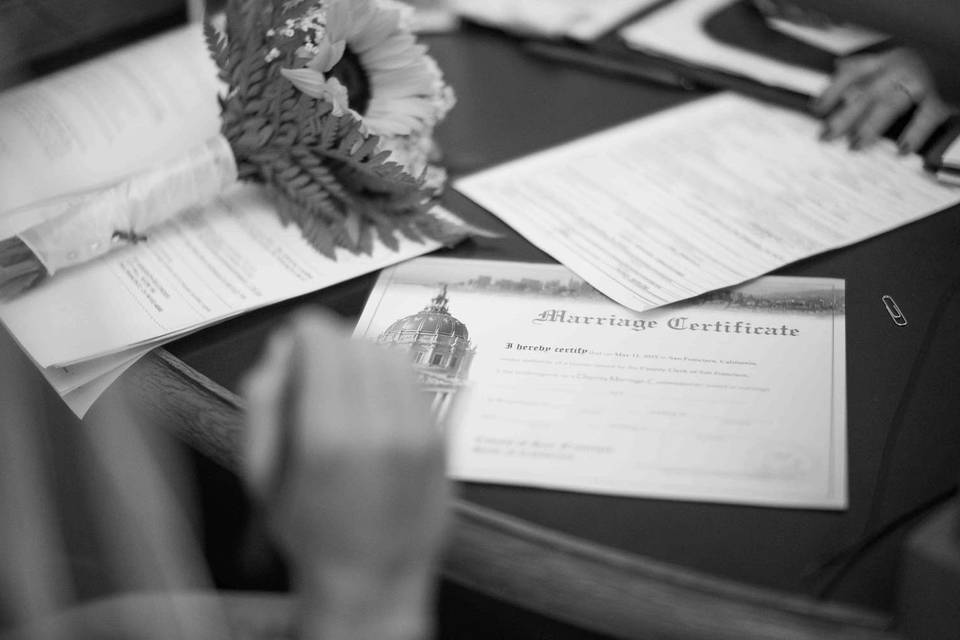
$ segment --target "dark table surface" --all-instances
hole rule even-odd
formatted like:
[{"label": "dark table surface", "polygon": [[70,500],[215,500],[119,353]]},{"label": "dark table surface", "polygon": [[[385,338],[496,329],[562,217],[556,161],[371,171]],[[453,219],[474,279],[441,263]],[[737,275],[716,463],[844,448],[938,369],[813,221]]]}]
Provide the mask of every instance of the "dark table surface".
[{"label": "dark table surface", "polygon": [[[960,272],[960,206],[864,242],[791,265],[776,273],[846,278],[849,509],[838,512],[768,508],[601,496],[517,487],[461,483],[461,494],[465,499],[589,541],[752,584],[800,594],[816,595],[833,573],[814,570],[828,557],[955,486],[960,469],[960,395],[954,390],[960,377],[960,303],[953,294]],[[469,28],[460,33],[434,36],[427,40],[460,100],[438,133],[448,169],[455,177],[705,95],[610,78],[552,64],[527,56],[514,40],[487,30]],[[257,357],[267,335],[298,307],[319,306],[332,310],[349,323],[356,320],[375,279],[374,274],[234,319],[176,342],[169,349],[188,364],[231,390]],[[828,595],[833,599],[887,610],[892,604],[900,543],[909,522],[867,549]],[[460,257],[538,261],[553,261],[468,199],[450,190],[443,199],[449,208],[474,222],[504,234],[502,238],[471,240],[445,254]],[[910,324],[896,327],[880,302],[885,293],[895,298]]]}]

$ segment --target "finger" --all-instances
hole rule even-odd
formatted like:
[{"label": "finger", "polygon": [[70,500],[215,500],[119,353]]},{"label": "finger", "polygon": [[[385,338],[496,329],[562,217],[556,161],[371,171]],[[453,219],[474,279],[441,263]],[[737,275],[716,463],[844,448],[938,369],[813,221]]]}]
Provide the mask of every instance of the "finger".
[{"label": "finger", "polygon": [[871,101],[863,91],[851,89],[849,96],[844,102],[844,106],[835,111],[826,121],[821,136],[825,140],[833,140],[847,134],[864,118],[871,107]]},{"label": "finger", "polygon": [[393,370],[393,354],[366,342],[356,341],[348,344],[356,364],[352,372],[355,382],[352,386],[356,395],[356,401],[362,408],[358,416],[356,428],[359,436],[373,444],[378,442],[384,444],[401,439],[404,435],[402,430],[404,417],[396,405],[397,398],[403,396],[403,390],[395,376],[391,374]]},{"label": "finger", "polygon": [[909,95],[902,91],[892,89],[876,101],[861,121],[856,125],[851,133],[851,147],[855,149],[864,148],[874,143],[890,128],[897,118],[908,111],[912,106],[912,101]]},{"label": "finger", "polygon": [[912,153],[919,149],[927,140],[937,127],[941,125],[951,114],[951,110],[938,97],[930,96],[920,103],[912,119],[901,135],[898,140],[898,147],[901,153]]},{"label": "finger", "polygon": [[293,346],[292,337],[288,332],[277,332],[271,339],[265,354],[258,366],[248,374],[242,383],[242,392],[247,404],[245,456],[246,481],[256,492],[264,498],[279,468],[278,452],[281,446],[285,391],[290,377],[290,358]]},{"label": "finger", "polygon": [[351,369],[354,365],[344,347],[346,340],[342,327],[330,316],[315,312],[298,314],[294,326],[296,347],[295,396],[292,401],[295,407],[293,433],[297,454],[308,459],[324,454],[325,448],[337,445],[328,441],[337,434],[345,420],[349,418],[349,409],[344,406],[349,389],[348,379],[352,377]]},{"label": "finger", "polygon": [[[290,478],[300,487],[309,487],[321,482],[350,491],[350,483],[364,482],[363,462],[372,452],[372,446],[383,446],[370,432],[382,424],[374,421],[370,406],[370,388],[377,387],[375,368],[347,337],[347,333],[338,321],[325,314],[309,313],[298,317],[296,378],[299,382],[294,402],[296,407],[291,452]],[[355,491],[362,493],[361,487],[353,487]]]},{"label": "finger", "polygon": [[[407,361],[399,359],[392,359],[386,363],[385,369],[392,380],[392,386],[397,389],[397,396],[396,403],[398,415],[402,415],[405,424],[400,426],[407,431],[416,442],[428,444],[432,447],[438,434],[434,421],[427,404],[426,394],[416,382],[416,375],[414,370]],[[438,395],[444,397],[445,393],[441,391]]]},{"label": "finger", "polygon": [[815,113],[819,115],[825,115],[838,106],[845,95],[849,90],[858,85],[866,82],[880,70],[880,66],[876,56],[859,56],[844,60],[838,66],[829,86],[814,102],[812,106]]}]

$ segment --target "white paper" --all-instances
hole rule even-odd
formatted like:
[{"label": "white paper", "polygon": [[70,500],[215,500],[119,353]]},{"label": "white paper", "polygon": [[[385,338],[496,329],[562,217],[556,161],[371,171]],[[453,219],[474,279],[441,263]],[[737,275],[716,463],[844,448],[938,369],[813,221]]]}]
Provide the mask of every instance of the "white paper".
[{"label": "white paper", "polygon": [[99,397],[124,373],[150,350],[147,349],[135,357],[76,388],[60,396],[77,417],[83,418]]},{"label": "white paper", "polygon": [[40,369],[41,373],[68,406],[79,418],[83,418],[96,401],[118,378],[143,357],[152,351],[202,328],[203,326],[165,335],[154,340],[143,343],[135,347],[109,355],[87,360],[63,367],[53,366]]},{"label": "white paper", "polygon": [[70,267],[85,263],[109,252],[114,248],[113,236],[120,229],[132,235],[146,235],[153,228],[190,208],[205,205],[237,182],[237,166],[229,142],[219,134],[200,145],[190,148],[175,160],[134,175],[108,188],[100,190],[97,197],[86,201],[53,220],[29,228],[19,234],[19,238],[42,264],[49,275]]},{"label": "white paper", "polygon": [[858,25],[848,24],[830,24],[823,26],[812,26],[802,25],[780,18],[767,18],[766,22],[771,28],[810,45],[838,56],[846,56],[885,40],[889,37],[884,34]]},{"label": "white paper", "polygon": [[65,214],[92,201],[108,189],[104,188],[78,193],[61,196],[46,200],[38,204],[18,208],[7,213],[0,213],[0,239],[10,237],[34,226]]},{"label": "white paper", "polygon": [[858,153],[848,152],[845,142],[824,143],[817,140],[820,124],[810,117],[732,94],[720,94],[469,176],[455,183],[455,188],[502,219],[530,241],[621,304],[640,311],[746,281],[797,260],[887,231],[960,202],[960,194],[922,171],[920,157],[899,157],[893,144],[886,140]]},{"label": "white paper", "polygon": [[0,94],[0,228],[6,230],[2,219],[17,215],[18,208],[35,206],[43,201],[112,184],[126,176],[180,156],[188,147],[215,136],[220,128],[217,69],[205,47],[200,26],[196,23]]},{"label": "white paper", "polygon": [[631,16],[655,4],[658,0],[593,0],[586,2],[579,0],[454,0],[452,4],[459,14],[477,22],[512,31],[549,37],[568,37],[587,42],[599,37]]},{"label": "white paper", "polygon": [[[562,266],[427,258],[401,264],[380,274],[355,333],[414,356],[421,348],[428,351],[414,367],[438,412],[449,405],[450,474],[457,479],[620,495],[788,507],[839,509],[846,507],[844,288],[842,280],[767,277],[709,299],[638,314],[610,302]],[[464,326],[470,341],[449,355],[433,358],[450,324],[416,320],[405,323],[403,347],[391,342],[389,327],[429,306],[443,284],[447,286],[448,313]],[[425,335],[418,339],[410,328],[426,325]]]},{"label": "white paper", "polygon": [[704,23],[711,16],[734,2],[734,0],[676,0],[622,29],[620,35],[628,46],[646,53],[753,79],[766,85],[787,89],[810,96],[820,95],[828,85],[830,77],[820,72],[776,60],[717,41],[704,31]]},{"label": "white paper", "polygon": [[436,241],[418,243],[400,237],[397,252],[376,241],[371,255],[355,255],[338,248],[336,262],[321,255],[303,239],[297,226],[283,227],[269,199],[256,187],[239,187],[208,208],[183,215],[158,229],[147,242],[121,249],[94,262],[63,272],[31,291],[0,306],[0,318],[40,366],[65,366],[141,346],[250,310],[326,287],[438,248]]},{"label": "white paper", "polygon": [[942,157],[941,162],[943,166],[957,170],[960,170],[960,135],[948,146]]},{"label": "white paper", "polygon": [[62,396],[112,373],[133,363],[151,350],[153,346],[145,346],[122,351],[106,356],[90,360],[65,367],[54,366],[42,368],[41,372],[50,385]]},{"label": "white paper", "polygon": [[960,174],[955,171],[949,171],[941,170],[936,173],[937,179],[946,184],[954,186],[960,186]]}]

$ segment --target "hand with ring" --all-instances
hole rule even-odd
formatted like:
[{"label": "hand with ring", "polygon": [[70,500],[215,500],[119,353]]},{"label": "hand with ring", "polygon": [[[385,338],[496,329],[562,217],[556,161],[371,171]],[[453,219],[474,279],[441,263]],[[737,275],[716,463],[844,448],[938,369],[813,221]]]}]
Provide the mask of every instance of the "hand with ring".
[{"label": "hand with ring", "polygon": [[874,143],[902,116],[913,110],[913,114],[896,142],[901,153],[911,153],[920,148],[934,131],[951,115],[952,109],[939,97],[932,74],[920,56],[910,49],[898,48],[883,53],[858,55],[842,60],[839,64],[829,87],[813,103],[814,112],[825,118],[822,139],[831,140],[845,136],[849,138],[851,148],[860,149]]}]

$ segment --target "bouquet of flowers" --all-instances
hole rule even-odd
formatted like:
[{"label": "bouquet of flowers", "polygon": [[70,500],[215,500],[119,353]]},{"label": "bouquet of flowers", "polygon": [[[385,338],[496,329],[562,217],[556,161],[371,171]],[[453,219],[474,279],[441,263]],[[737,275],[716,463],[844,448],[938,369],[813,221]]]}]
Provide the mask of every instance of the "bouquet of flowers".
[{"label": "bouquet of flowers", "polygon": [[229,0],[224,14],[205,21],[205,39],[227,90],[220,98],[221,134],[168,165],[128,179],[93,196],[81,198],[64,213],[0,243],[0,295],[14,294],[66,267],[90,260],[117,246],[144,239],[150,229],[188,208],[207,202],[238,179],[260,183],[271,193],[283,221],[295,223],[315,249],[331,257],[338,246],[354,252],[370,252],[375,237],[391,248],[397,247],[397,232],[413,239],[427,237],[451,243],[466,232],[430,213],[447,177],[434,162],[433,130],[456,101],[439,68],[408,28],[410,8],[393,0]]}]

